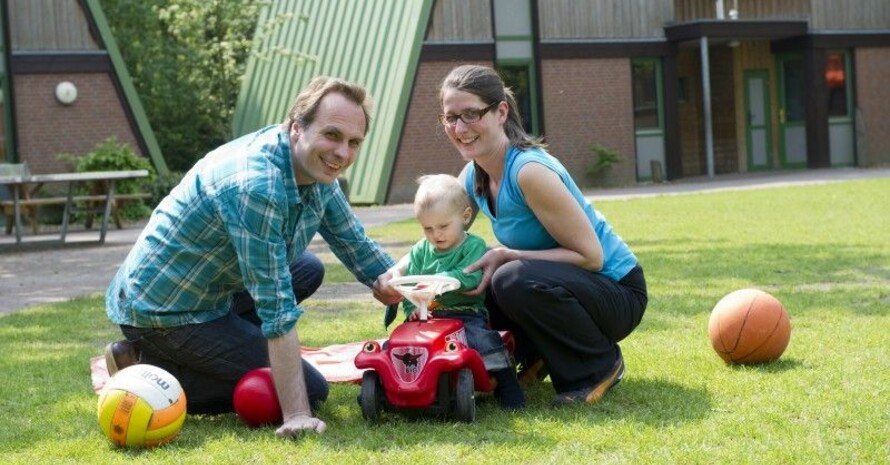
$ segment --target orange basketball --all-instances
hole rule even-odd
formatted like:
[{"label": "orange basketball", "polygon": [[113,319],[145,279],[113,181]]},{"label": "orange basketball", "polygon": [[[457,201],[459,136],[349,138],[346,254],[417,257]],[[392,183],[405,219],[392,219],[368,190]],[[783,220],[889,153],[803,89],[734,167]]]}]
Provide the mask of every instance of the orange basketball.
[{"label": "orange basketball", "polygon": [[742,289],[727,294],[715,305],[710,316],[708,328],[708,335],[715,351],[726,363],[739,364],[752,364],[768,362],[779,358],[789,344],[791,327],[789,317],[782,303],[770,294],[757,289]]}]

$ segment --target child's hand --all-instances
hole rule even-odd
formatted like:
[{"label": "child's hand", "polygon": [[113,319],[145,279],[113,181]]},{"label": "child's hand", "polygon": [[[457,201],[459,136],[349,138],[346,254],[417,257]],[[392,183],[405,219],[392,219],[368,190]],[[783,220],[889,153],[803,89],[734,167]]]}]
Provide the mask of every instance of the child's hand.
[{"label": "child's hand", "polygon": [[408,317],[408,321],[417,321],[421,318],[420,317],[419,311],[416,310],[411,313],[412,314]]}]

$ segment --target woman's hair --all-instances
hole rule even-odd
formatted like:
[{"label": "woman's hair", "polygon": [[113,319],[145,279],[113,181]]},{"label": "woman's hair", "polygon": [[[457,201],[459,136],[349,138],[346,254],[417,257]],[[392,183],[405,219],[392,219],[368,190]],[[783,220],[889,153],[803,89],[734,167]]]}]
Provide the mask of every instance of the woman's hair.
[{"label": "woman's hair", "polygon": [[445,174],[438,174],[434,175],[426,175],[422,176],[417,179],[419,186],[415,196],[414,205],[415,214],[434,208],[441,205],[446,206],[455,212],[460,213],[471,206],[470,200],[463,187],[456,177]]},{"label": "woman's hair", "polygon": [[317,76],[309,84],[296,98],[286,117],[286,123],[290,125],[296,122],[303,127],[307,127],[314,122],[321,100],[330,93],[338,93],[362,108],[366,120],[365,135],[369,130],[371,122],[371,110],[372,104],[371,99],[364,87],[341,79],[325,76]]},{"label": "woman's hair", "polygon": [[[463,65],[452,69],[442,82],[440,89],[440,106],[446,90],[452,89],[469,93],[475,95],[481,99],[484,104],[489,105],[503,101],[507,103],[509,108],[507,119],[504,124],[504,131],[511,144],[521,149],[540,148],[546,148],[546,145],[541,138],[532,137],[524,129],[514,94],[510,88],[506,87],[503,81],[496,71],[490,67],[478,65]],[[478,196],[487,193],[488,175],[476,165],[474,184],[474,190]]]}]

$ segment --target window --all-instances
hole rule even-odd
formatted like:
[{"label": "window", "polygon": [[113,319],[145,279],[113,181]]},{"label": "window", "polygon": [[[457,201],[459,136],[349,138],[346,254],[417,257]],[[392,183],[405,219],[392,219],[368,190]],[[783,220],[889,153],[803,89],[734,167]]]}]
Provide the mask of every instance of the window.
[{"label": "window", "polygon": [[659,91],[660,71],[659,61],[653,59],[633,60],[632,68],[633,90],[634,121],[636,130],[657,129],[661,128]]},{"label": "window", "polygon": [[689,102],[690,98],[689,91],[689,77],[678,77],[678,90],[677,99],[679,103],[685,103]]},{"label": "window", "polygon": [[831,52],[827,56],[825,76],[828,93],[828,105],[829,117],[845,117],[849,116],[848,94],[847,85],[848,79],[847,54],[843,52]]},{"label": "window", "polygon": [[532,108],[532,94],[531,75],[529,66],[525,65],[499,65],[497,70],[504,81],[506,86],[512,90],[516,99],[519,113],[522,119],[523,125],[527,133],[532,134],[536,134],[536,126]]},{"label": "window", "polygon": [[805,87],[804,70],[804,62],[802,57],[796,56],[781,59],[781,71],[784,84],[783,89],[783,99],[782,103],[785,115],[784,118],[785,122],[799,122],[804,121],[806,115],[805,110],[805,100],[804,91]]}]

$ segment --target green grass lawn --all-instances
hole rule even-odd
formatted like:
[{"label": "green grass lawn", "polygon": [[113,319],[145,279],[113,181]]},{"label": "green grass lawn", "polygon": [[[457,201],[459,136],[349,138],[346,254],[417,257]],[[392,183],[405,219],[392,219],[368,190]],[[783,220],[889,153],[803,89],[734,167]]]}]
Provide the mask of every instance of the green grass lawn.
[{"label": "green grass lawn", "polygon": [[[476,423],[467,425],[435,420],[411,420],[388,413],[381,424],[367,425],[355,401],[358,385],[335,385],[320,415],[329,426],[327,433],[290,440],[275,439],[272,428],[253,430],[241,425],[235,416],[189,416],[180,436],[168,446],[146,451],[117,450],[102,435],[94,417],[97,397],[91,389],[88,360],[120,334],[105,318],[100,297],[38,307],[0,318],[0,415],[0,462],[5,464],[72,463],[178,463],[449,464],[592,463],[863,464],[890,463],[890,233],[890,178],[809,186],[600,202],[596,204],[638,255],[645,268],[650,291],[649,307],[640,328],[621,344],[628,369],[624,380],[597,405],[565,409],[551,409],[552,389],[548,380],[530,389],[528,409],[511,415],[502,411],[489,399],[480,400]],[[726,366],[712,350],[706,333],[710,310],[723,295],[742,287],[758,287],[782,300],[792,320],[791,343],[779,362],[753,367]],[[307,303],[299,328],[304,343],[313,346],[383,337],[382,307],[368,301]],[[399,256],[420,236],[418,226],[409,221],[370,231]],[[330,280],[345,281],[343,270],[331,264]],[[473,229],[492,241],[490,230],[481,220]]]}]

